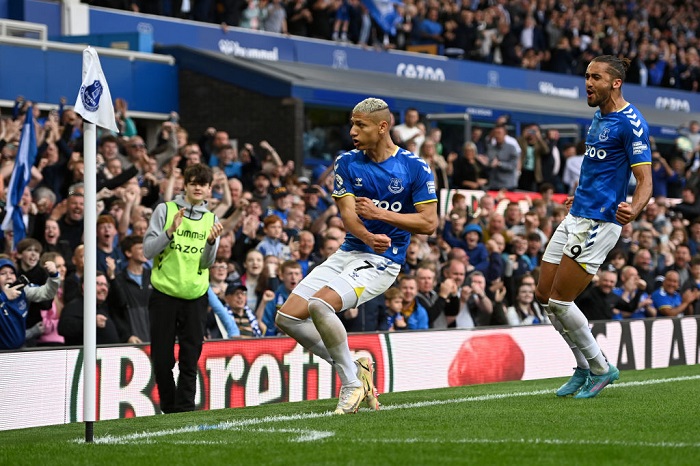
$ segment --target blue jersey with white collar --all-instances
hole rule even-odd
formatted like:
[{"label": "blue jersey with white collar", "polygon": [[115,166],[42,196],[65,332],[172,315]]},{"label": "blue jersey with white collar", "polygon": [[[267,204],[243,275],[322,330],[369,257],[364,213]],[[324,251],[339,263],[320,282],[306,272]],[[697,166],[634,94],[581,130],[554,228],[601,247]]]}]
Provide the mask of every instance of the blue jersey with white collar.
[{"label": "blue jersey with white collar", "polygon": [[644,164],[651,164],[651,155],[648,126],[639,110],[630,103],[624,109],[601,116],[600,110],[596,111],[586,138],[586,150],[581,169],[579,184],[576,190],[574,202],[570,211],[572,215],[595,220],[618,223],[615,219],[618,204],[626,200],[629,181],[632,167]]},{"label": "blue jersey with white collar", "polygon": [[[334,162],[335,177],[333,197],[338,198],[350,195],[357,197],[368,197],[380,208],[403,214],[416,213],[415,205],[437,201],[434,178],[431,169],[424,160],[408,151],[397,147],[397,151],[385,161],[378,163],[370,159],[364,151],[352,150],[339,155]],[[402,265],[405,261],[406,250],[410,241],[411,233],[378,220],[368,220],[360,217],[368,231],[374,234],[384,234],[391,238],[391,247],[380,255]],[[378,254],[368,246],[348,232],[341,249],[345,251],[358,251]]]}]

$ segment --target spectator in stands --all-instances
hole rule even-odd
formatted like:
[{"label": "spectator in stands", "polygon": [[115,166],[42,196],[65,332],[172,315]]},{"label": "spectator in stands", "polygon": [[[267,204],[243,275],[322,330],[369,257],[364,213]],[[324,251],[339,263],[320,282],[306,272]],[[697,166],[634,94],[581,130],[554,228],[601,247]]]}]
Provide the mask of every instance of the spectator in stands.
[{"label": "spectator in stands", "polygon": [[294,287],[303,279],[301,265],[292,260],[286,260],[281,264],[280,271],[281,283],[275,291],[275,295],[274,299],[266,304],[262,321],[266,328],[265,336],[274,336],[282,333],[277,327],[275,323],[275,316],[278,309],[285,303]]},{"label": "spectator in stands", "polygon": [[257,250],[252,249],[247,253],[244,265],[245,271],[235,283],[239,283],[246,286],[247,290],[247,304],[251,309],[255,310],[258,321],[262,322],[265,304],[261,298],[266,290],[276,290],[279,284],[279,280],[277,276],[277,265],[266,265],[264,261],[264,256]]},{"label": "spectator in stands", "polygon": [[620,273],[620,279],[622,286],[613,288],[613,292],[629,304],[629,311],[621,310],[621,313],[624,318],[638,318],[655,317],[657,313],[650,295],[646,291],[646,282],[640,278],[636,269],[631,266],[624,266]]},{"label": "spectator in stands", "polygon": [[45,221],[44,229],[44,233],[40,241],[43,251],[48,252],[57,252],[68,261],[71,259],[73,252],[67,240],[60,239],[60,229],[56,220],[49,218]]},{"label": "spectator in stands", "polygon": [[[680,290],[681,295],[685,297],[687,295],[691,297],[695,297],[694,290],[700,290],[700,257],[694,257],[691,261],[691,276],[689,280],[687,280]],[[690,308],[687,310],[688,314],[700,315],[700,298],[691,301]]]},{"label": "spectator in stands", "polygon": [[286,187],[281,186],[274,189],[272,195],[273,205],[269,207],[264,217],[267,217],[271,215],[276,215],[282,222],[285,226],[287,222],[287,216],[292,205],[292,197]]},{"label": "spectator in stands", "polygon": [[50,308],[41,311],[43,332],[37,339],[37,346],[41,347],[46,346],[60,346],[64,345],[64,338],[58,334],[58,326],[60,315],[64,307],[63,292],[63,284],[66,274],[66,263],[64,258],[57,252],[46,252],[41,255],[40,264],[46,269],[46,262],[53,262],[56,266],[60,280],[60,284],[54,297]]},{"label": "spectator in stands", "polygon": [[[521,284],[518,288],[514,304],[506,308],[505,316],[507,324],[512,326],[521,325],[528,325],[544,323],[548,323],[548,319],[540,307],[535,304],[534,295],[534,287],[527,284]],[[494,301],[499,301],[496,297]]]},{"label": "spectator in stands", "polygon": [[485,241],[487,241],[497,234],[501,234],[503,236],[507,243],[511,241],[512,237],[511,232],[507,229],[506,224],[505,217],[497,212],[493,212],[490,216],[487,225],[486,229],[483,235]]},{"label": "spectator in stands", "polygon": [[395,126],[391,129],[392,135],[392,139],[400,146],[405,147],[410,142],[415,142],[416,146],[416,150],[415,155],[419,155],[421,147],[425,139],[425,131],[420,122],[420,116],[418,110],[414,108],[408,108],[405,112],[404,123]]},{"label": "spectator in stands", "polygon": [[692,256],[690,254],[690,250],[687,244],[679,244],[673,253],[673,262],[665,269],[664,274],[672,269],[677,272],[679,276],[679,285],[682,287],[691,277],[691,267],[690,265]]},{"label": "spectator in stands", "polygon": [[481,241],[483,235],[482,232],[481,227],[475,224],[468,224],[464,230],[464,237],[466,245],[465,249],[466,253],[469,258],[469,263],[478,270],[485,272],[489,262],[489,255],[484,244]]},{"label": "spectator in stands", "polygon": [[[114,263],[114,269],[115,273],[121,272],[127,265],[127,261],[119,245],[115,245],[115,238],[117,234],[115,218],[108,214],[103,214],[98,217],[97,222],[97,250],[96,254],[97,260],[97,269],[107,273],[109,268],[108,260],[111,259]],[[108,274],[108,278],[112,279],[115,277]]]},{"label": "spectator in stands", "polygon": [[264,225],[263,229],[265,236],[255,248],[265,256],[272,255],[284,260],[290,259],[291,255],[289,247],[283,240],[286,239],[286,235],[283,235],[283,227],[282,220],[276,215],[272,214],[264,218]]},{"label": "spectator in stands", "polygon": [[548,145],[543,138],[538,125],[534,124],[526,125],[522,135],[518,140],[521,150],[521,161],[520,159],[521,173],[518,182],[518,188],[527,191],[536,191],[538,186],[544,181],[543,168],[545,161],[550,155],[550,150]]},{"label": "spectator in stands", "polygon": [[414,38],[413,43],[419,45],[434,45],[436,48],[436,53],[439,52],[438,47],[442,45],[444,41],[443,34],[444,27],[439,20],[439,9],[436,7],[429,7],[425,17],[417,22],[414,31]]},{"label": "spectator in stands", "polygon": [[308,37],[309,35],[309,25],[313,19],[313,17],[306,1],[302,0],[294,0],[287,3],[287,9],[286,14],[287,18],[287,29],[289,34],[297,36]]},{"label": "spectator in stands", "polygon": [[515,201],[508,202],[508,204],[504,213],[504,218],[506,227],[512,230],[516,226],[523,224],[523,213],[519,203]]},{"label": "spectator in stands", "polygon": [[577,188],[582,164],[584,156],[585,145],[580,144],[578,145],[568,145],[563,148],[562,153],[564,160],[565,168],[562,176],[562,180],[566,193],[573,194]]},{"label": "spectator in stands", "polygon": [[432,171],[435,179],[436,186],[436,191],[439,192],[443,189],[448,189],[450,185],[448,180],[452,177],[452,173],[448,164],[444,157],[436,152],[436,143],[431,138],[427,138],[420,147],[419,154],[424,161],[426,162]]},{"label": "spectator in stands", "polygon": [[462,249],[466,249],[466,243],[463,238],[465,231],[465,227],[467,220],[466,216],[462,216],[456,213],[450,216],[450,221],[445,223],[444,229],[442,233],[443,238],[450,247],[461,247]]},{"label": "spectator in stands", "polygon": [[388,330],[408,330],[412,330],[427,329],[429,320],[427,311],[417,298],[418,289],[415,276],[403,275],[399,279],[399,293],[397,296],[402,299],[400,308],[396,296],[390,298],[394,292],[388,291],[395,288],[389,288],[385,293],[387,310],[388,326]]},{"label": "spectator in stands", "polygon": [[[124,342],[120,338],[114,320],[112,319],[107,300],[109,289],[109,283],[105,274],[101,271],[97,271],[96,280],[96,289],[95,289],[97,304],[96,331],[96,340],[97,344],[114,344]],[[67,303],[62,312],[59,320],[58,333],[64,337],[66,346],[83,346],[83,330],[84,310],[83,283],[81,279],[81,293],[71,301]]]},{"label": "spectator in stands", "polygon": [[0,299],[2,306],[2,312],[0,312],[0,349],[6,350],[11,349],[18,349],[23,347],[27,338],[35,339],[44,333],[43,324],[40,320],[32,325],[27,325],[26,319],[27,315],[26,311],[28,303],[51,301],[55,295],[60,285],[60,276],[55,264],[50,261],[45,262],[46,271],[49,277],[45,284],[38,286],[26,286],[30,283],[18,282],[17,266],[9,258],[0,258]]},{"label": "spectator in stands", "polygon": [[464,286],[461,287],[459,303],[460,303],[460,308],[455,320],[455,324],[457,328],[471,328],[481,326],[489,325],[493,309],[493,303],[490,298],[486,295],[486,280],[482,272],[478,271],[474,271],[467,278]]},{"label": "spectator in stands", "polygon": [[692,222],[688,227],[689,231],[688,243],[692,257],[700,253],[700,218],[695,218]]},{"label": "spectator in stands", "polygon": [[262,26],[261,30],[281,34],[287,34],[287,18],[285,6],[280,0],[268,0],[264,6]]},{"label": "spectator in stands", "polygon": [[668,197],[668,182],[677,182],[679,178],[678,175],[657,149],[652,152],[652,167],[653,187],[653,191],[652,195],[655,199],[661,197]]},{"label": "spectator in stands", "polygon": [[322,260],[314,251],[315,241],[315,236],[309,230],[302,230],[298,236],[298,242],[295,260],[302,266],[302,276],[306,276],[311,269]]},{"label": "spectator in stands", "polygon": [[700,198],[697,194],[694,188],[690,186],[685,186],[682,191],[682,202],[674,205],[670,205],[670,210],[682,214],[684,218],[693,219],[700,217]]},{"label": "spectator in stands", "polygon": [[503,125],[494,127],[493,136],[494,142],[488,146],[487,151],[489,174],[489,178],[488,189],[497,190],[503,189],[510,190],[517,188],[517,170],[519,166],[519,154],[513,145],[506,143],[505,138],[506,134],[506,129]]},{"label": "spectator in stands", "polygon": [[588,287],[575,301],[577,305],[582,311],[589,321],[596,320],[610,320],[612,319],[621,320],[623,316],[623,311],[629,314],[635,312],[635,307],[624,300],[618,295],[612,292],[618,280],[617,274],[613,269],[601,268],[598,274],[598,280],[596,284],[591,283]]},{"label": "spectator in stands", "polygon": [[147,260],[143,252],[143,237],[131,235],[124,238],[120,244],[126,259],[126,266],[119,272],[111,283],[108,299],[112,316],[122,341],[134,344],[150,343],[150,325],[148,305],[152,287],[150,279],[152,271],[144,266]]},{"label": "spectator in stands", "polygon": [[469,189],[476,190],[483,189],[488,182],[488,174],[487,170],[477,158],[477,147],[475,143],[471,141],[466,141],[463,146],[463,156],[457,158],[454,163],[454,170],[452,180],[452,186],[458,189]]},{"label": "spectator in stands", "polygon": [[700,289],[696,288],[688,290],[682,295],[679,293],[680,285],[679,276],[676,271],[671,270],[666,273],[661,287],[652,294],[653,303],[658,312],[658,317],[669,317],[684,316],[686,312],[690,313],[694,310],[693,303],[700,299]]},{"label": "spectator in stands", "polygon": [[59,203],[56,208],[52,211],[51,218],[58,221],[61,234],[61,239],[68,241],[69,246],[73,250],[82,243],[83,231],[84,227],[83,223],[84,215],[84,198],[81,190],[82,186],[75,186],[69,191],[67,199]]},{"label": "spectator in stands", "polygon": [[[262,337],[265,333],[266,329],[263,323],[258,321],[257,317],[254,311],[246,305],[247,288],[241,285],[237,286],[229,286],[226,292],[226,302],[234,319],[236,324],[240,331],[240,336],[244,338],[253,338]],[[274,292],[266,289],[262,296],[262,302],[266,303],[274,299]]]},{"label": "spectator in stands", "polygon": [[415,274],[417,285],[417,293],[416,297],[418,301],[426,310],[428,314],[428,323],[431,328],[447,328],[447,317],[445,313],[445,307],[448,299],[452,296],[457,299],[458,290],[456,282],[450,278],[446,278],[438,286],[436,291],[436,264],[431,262],[423,261],[419,263]]}]

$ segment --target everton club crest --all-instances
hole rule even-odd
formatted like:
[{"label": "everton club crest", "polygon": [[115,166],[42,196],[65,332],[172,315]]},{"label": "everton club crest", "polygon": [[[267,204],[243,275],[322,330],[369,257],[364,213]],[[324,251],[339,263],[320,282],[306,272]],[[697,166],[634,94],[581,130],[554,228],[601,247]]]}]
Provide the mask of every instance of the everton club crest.
[{"label": "everton club crest", "polygon": [[390,183],[388,187],[389,191],[394,194],[398,194],[404,190],[401,179],[397,178],[391,178]]},{"label": "everton club crest", "polygon": [[99,106],[99,102],[103,92],[103,87],[99,80],[95,80],[91,85],[84,86],[86,85],[81,86],[80,93],[83,105],[85,109],[91,112],[96,112]]}]

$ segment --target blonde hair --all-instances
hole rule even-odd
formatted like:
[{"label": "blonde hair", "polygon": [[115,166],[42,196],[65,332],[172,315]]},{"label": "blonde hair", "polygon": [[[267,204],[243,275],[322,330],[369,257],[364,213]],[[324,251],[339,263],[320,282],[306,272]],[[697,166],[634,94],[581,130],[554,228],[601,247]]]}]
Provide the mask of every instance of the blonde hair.
[{"label": "blonde hair", "polygon": [[353,113],[359,113],[368,114],[383,110],[388,110],[388,104],[384,100],[377,98],[370,97],[365,99],[357,104],[353,109]]}]

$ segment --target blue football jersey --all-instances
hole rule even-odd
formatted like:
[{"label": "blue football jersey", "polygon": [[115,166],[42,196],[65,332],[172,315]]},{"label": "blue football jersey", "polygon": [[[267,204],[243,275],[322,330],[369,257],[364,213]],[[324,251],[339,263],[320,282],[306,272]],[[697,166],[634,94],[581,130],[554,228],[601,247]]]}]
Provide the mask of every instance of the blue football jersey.
[{"label": "blue football jersey", "polygon": [[[380,208],[399,213],[416,213],[415,205],[425,203],[437,202],[434,179],[431,169],[423,159],[398,147],[396,153],[380,164],[373,161],[362,151],[354,150],[339,155],[334,162],[335,179],[333,197],[338,198],[350,195],[357,197],[368,197]],[[368,220],[360,217],[369,232],[376,234],[384,234],[391,238],[391,247],[381,255],[399,264],[404,264],[408,244],[411,236],[409,232],[377,220]],[[359,251],[377,254],[363,242],[348,232],[341,249],[345,251]]]},{"label": "blue football jersey", "polygon": [[572,215],[602,221],[618,223],[615,219],[618,204],[626,200],[630,176],[632,167],[643,164],[651,164],[651,155],[648,126],[639,110],[630,103],[624,109],[601,116],[600,110],[596,111],[586,138],[586,150],[581,168],[579,184],[575,192],[575,199],[570,211]]}]

